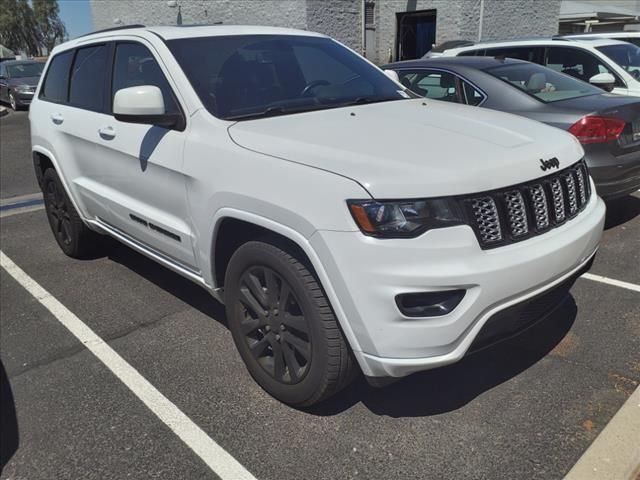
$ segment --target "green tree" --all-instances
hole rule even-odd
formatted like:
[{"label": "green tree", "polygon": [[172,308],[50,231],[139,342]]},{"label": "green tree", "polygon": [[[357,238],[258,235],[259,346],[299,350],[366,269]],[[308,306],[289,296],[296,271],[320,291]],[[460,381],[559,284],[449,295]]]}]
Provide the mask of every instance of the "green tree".
[{"label": "green tree", "polygon": [[32,0],[33,9],[28,0],[0,0],[0,43],[16,52],[24,51],[30,55],[41,55],[45,49],[48,53],[58,42],[64,40],[66,36],[66,30],[63,23],[59,17],[59,8],[56,0]]},{"label": "green tree", "polygon": [[32,0],[33,10],[33,15],[37,31],[38,42],[40,49],[46,49],[47,53],[53,49],[56,44],[64,40],[66,36],[66,29],[63,23],[59,17],[59,8],[57,0]]}]

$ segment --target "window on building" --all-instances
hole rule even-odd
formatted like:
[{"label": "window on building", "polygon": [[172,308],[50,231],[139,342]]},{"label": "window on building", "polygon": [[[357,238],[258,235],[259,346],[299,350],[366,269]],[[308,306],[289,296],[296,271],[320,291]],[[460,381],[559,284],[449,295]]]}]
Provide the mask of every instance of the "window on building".
[{"label": "window on building", "polygon": [[116,47],[111,96],[111,101],[118,90],[130,87],[144,85],[150,85],[158,87],[162,91],[165,108],[165,113],[179,113],[179,109],[171,88],[166,78],[157,62],[151,53],[144,45],[137,43],[119,43]]},{"label": "window on building", "polygon": [[107,59],[108,47],[105,45],[98,45],[79,49],[78,48],[71,73],[69,100],[70,104],[77,107],[95,111],[102,111],[104,106],[104,93],[105,79],[107,67]]},{"label": "window on building", "polygon": [[40,94],[40,98],[55,102],[67,102],[67,97],[68,83],[70,68],[73,57],[73,50],[58,54],[53,58],[47,71],[43,86]]}]

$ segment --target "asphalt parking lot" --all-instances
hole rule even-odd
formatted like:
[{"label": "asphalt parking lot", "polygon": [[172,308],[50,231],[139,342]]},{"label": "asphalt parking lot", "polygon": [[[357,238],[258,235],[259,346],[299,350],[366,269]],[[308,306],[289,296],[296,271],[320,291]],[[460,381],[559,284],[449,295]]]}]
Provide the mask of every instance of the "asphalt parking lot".
[{"label": "asphalt parking lot", "polygon": [[[247,374],[225,325],[224,309],[203,290],[123,246],[113,243],[104,257],[79,262],[66,257],[56,245],[41,207],[33,211],[2,210],[0,242],[2,252],[82,321],[194,423],[258,479],[487,479],[504,478],[561,479],[640,383],[640,292],[581,277],[562,306],[533,328],[508,341],[470,356],[456,365],[411,376],[385,389],[374,389],[361,379],[333,400],[305,412],[292,409],[268,397]],[[2,382],[1,479],[94,479],[151,478],[174,479],[218,478],[194,452],[6,270],[0,268],[0,378]],[[606,233],[591,273],[640,286],[640,193],[609,204]],[[2,200],[38,192],[30,160],[27,112],[17,112],[0,119],[0,187]]]}]

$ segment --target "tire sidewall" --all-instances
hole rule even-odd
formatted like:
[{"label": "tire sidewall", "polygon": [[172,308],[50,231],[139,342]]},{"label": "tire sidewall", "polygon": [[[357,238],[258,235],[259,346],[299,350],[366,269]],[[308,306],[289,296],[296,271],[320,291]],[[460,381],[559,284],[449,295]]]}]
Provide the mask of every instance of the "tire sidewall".
[{"label": "tire sidewall", "polygon": [[[249,242],[237,250],[230,261],[225,280],[225,299],[228,325],[239,353],[253,378],[269,393],[284,402],[293,405],[302,405],[311,398],[323,384],[327,374],[328,362],[328,345],[326,336],[322,330],[320,312],[312,296],[305,286],[302,275],[296,267],[290,263],[278,248],[261,242]],[[276,380],[262,368],[252,355],[244,336],[238,325],[243,311],[238,303],[240,278],[247,269],[255,266],[264,266],[272,269],[288,282],[309,325],[309,335],[311,346],[311,363],[305,377],[297,384],[284,384]]]},{"label": "tire sidewall", "polygon": [[9,92],[8,96],[9,98],[9,103],[11,107],[14,111],[17,111],[18,109],[18,104],[14,94],[12,93],[14,92]]},{"label": "tire sidewall", "polygon": [[59,246],[65,254],[73,256],[76,252],[79,239],[81,233],[73,221],[70,222],[71,237],[71,241],[69,244],[65,244],[59,237],[56,231],[50,215],[50,207],[48,195],[48,185],[53,182],[59,190],[60,190],[69,211],[70,215],[74,208],[56,171],[50,168],[46,170],[43,176],[43,192],[45,207],[47,214],[47,218],[55,239]]}]

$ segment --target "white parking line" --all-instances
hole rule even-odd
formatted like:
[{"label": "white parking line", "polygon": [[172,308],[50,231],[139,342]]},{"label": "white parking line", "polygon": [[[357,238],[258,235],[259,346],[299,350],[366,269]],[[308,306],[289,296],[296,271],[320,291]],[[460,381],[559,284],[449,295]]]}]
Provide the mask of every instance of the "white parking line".
[{"label": "white parking line", "polygon": [[623,288],[638,292],[640,292],[640,286],[632,283],[621,281],[598,275],[586,273],[581,276],[584,278],[590,280]]},{"label": "white parking line", "polygon": [[190,448],[204,461],[211,470],[223,480],[256,480],[255,477],[190,419],[175,405],[160,392],[74,314],[42,287],[0,250],[0,265],[21,285],[32,295],[121,381],[165,424]]}]

